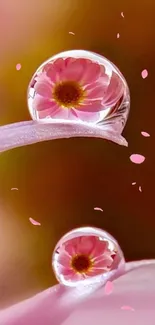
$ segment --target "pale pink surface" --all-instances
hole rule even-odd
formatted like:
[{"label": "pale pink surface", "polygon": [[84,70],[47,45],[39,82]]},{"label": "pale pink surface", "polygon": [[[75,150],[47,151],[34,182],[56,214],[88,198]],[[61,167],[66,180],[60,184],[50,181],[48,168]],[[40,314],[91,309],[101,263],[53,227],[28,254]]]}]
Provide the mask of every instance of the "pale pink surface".
[{"label": "pale pink surface", "polygon": [[[119,277],[114,280],[114,290],[110,295],[106,295],[102,284],[96,289],[90,286],[71,288],[58,285],[40,293],[29,299],[4,310],[0,310],[0,325],[74,325],[95,325],[93,324],[103,325],[103,320],[106,320],[106,325],[129,325],[133,324],[140,325],[154,325],[155,317],[155,276],[155,260],[146,261],[127,263],[126,266],[127,269],[125,274]],[[135,310],[134,312],[126,311],[121,309],[122,306],[130,306]]]},{"label": "pale pink surface", "polygon": [[117,34],[117,38],[120,38],[120,34],[118,32]]},{"label": "pale pink surface", "polygon": [[139,191],[142,192],[142,188],[143,187],[139,186]]},{"label": "pale pink surface", "polygon": [[107,283],[105,285],[105,294],[109,295],[110,294],[112,293],[113,289],[113,282],[109,281],[107,281]]},{"label": "pale pink surface", "polygon": [[142,131],[141,134],[145,137],[150,137],[150,134],[144,131]]},{"label": "pale pink surface", "polygon": [[124,310],[135,311],[133,310],[135,309],[130,306],[122,306],[121,309]]},{"label": "pale pink surface", "polygon": [[132,185],[136,185],[136,182],[132,182]]},{"label": "pale pink surface", "polygon": [[143,79],[147,78],[148,74],[148,70],[146,69],[144,69],[141,73],[141,75]]},{"label": "pale pink surface", "polygon": [[31,223],[32,224],[36,226],[40,226],[41,224],[41,223],[37,221],[30,217],[29,220]]},{"label": "pale pink surface", "polygon": [[137,154],[132,154],[130,157],[130,159],[133,163],[138,164],[140,164],[144,162],[145,161],[145,157],[143,155]]},{"label": "pale pink surface", "polygon": [[19,62],[16,66],[16,69],[18,72],[21,68],[21,64]]},{"label": "pale pink surface", "polygon": [[95,207],[94,210],[103,212],[103,209],[98,207]]},{"label": "pale pink surface", "polygon": [[[108,241],[99,240],[98,236],[81,236],[72,239],[63,244],[59,249],[58,263],[59,265],[59,271],[64,277],[66,279],[76,280],[79,281],[87,277],[95,276],[104,272],[108,271],[113,262],[113,258],[110,256],[114,253],[108,248]],[[71,266],[72,258],[77,255],[83,255],[87,256],[92,260],[94,264],[92,268],[86,272],[80,273],[76,272]]]},{"label": "pale pink surface", "polygon": [[[123,82],[115,72],[113,72],[110,78],[106,73],[104,67],[88,59],[80,58],[73,58],[69,57],[65,59],[59,58],[50,63],[47,63],[44,67],[42,72],[36,77],[36,81],[34,88],[36,93],[32,103],[33,109],[37,111],[41,119],[49,116],[56,119],[80,120],[88,122],[93,122],[99,120],[99,112],[111,106],[114,106],[121,97],[123,93],[124,87]],[[55,85],[66,81],[77,82],[85,92],[84,98],[82,98],[80,104],[68,108],[58,104],[56,100],[53,96],[53,92]]]}]

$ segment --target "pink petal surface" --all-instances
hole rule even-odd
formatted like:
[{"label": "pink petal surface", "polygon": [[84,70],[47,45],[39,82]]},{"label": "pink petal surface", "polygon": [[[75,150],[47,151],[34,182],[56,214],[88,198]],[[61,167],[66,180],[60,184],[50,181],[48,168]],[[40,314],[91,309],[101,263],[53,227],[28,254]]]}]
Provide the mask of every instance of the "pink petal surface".
[{"label": "pink petal surface", "polygon": [[95,207],[94,210],[103,212],[103,209],[98,207]]},{"label": "pink petal surface", "polygon": [[3,126],[0,127],[0,152],[6,151],[15,148],[28,145],[39,142],[50,140],[66,138],[77,137],[91,137],[100,138],[112,141],[121,145],[127,146],[126,140],[120,135],[113,132],[106,127],[106,125],[104,129],[93,125],[89,125],[86,123],[53,120],[53,121],[49,123],[30,121],[21,122]]},{"label": "pink petal surface", "polygon": [[144,69],[141,73],[142,78],[144,79],[148,77],[148,70],[146,69]]},{"label": "pink petal surface", "polygon": [[130,306],[122,306],[121,309],[124,310],[135,311],[133,310],[135,309]]},{"label": "pink petal surface", "polygon": [[30,217],[29,220],[31,223],[32,224],[36,226],[40,226],[41,224],[41,223],[37,221]]},{"label": "pink petal surface", "polygon": [[105,283],[105,288],[104,288],[106,296],[107,295],[108,295],[112,293],[113,291],[113,282],[109,281],[108,280],[106,284]]},{"label": "pink petal surface", "polygon": [[[114,287],[115,289],[108,297],[105,293],[104,287],[101,283],[98,287],[89,286],[83,287],[70,288],[59,285],[55,286],[44,291],[31,298],[8,308],[0,311],[0,325],[35,325],[33,324],[42,325],[80,325],[103,325],[103,320],[106,320],[106,325],[129,325],[133,324],[140,325],[154,325],[155,315],[154,300],[155,302],[155,260],[145,261],[127,263],[126,274],[114,279]],[[136,312],[125,312],[120,307],[131,306]]]},{"label": "pink petal surface", "polygon": [[142,131],[141,134],[145,137],[150,137],[150,134],[144,131]]},{"label": "pink petal surface", "polygon": [[21,64],[19,62],[16,66],[16,69],[18,72],[21,68]]},{"label": "pink petal surface", "polygon": [[133,163],[138,164],[140,164],[144,162],[145,161],[145,157],[143,155],[137,154],[132,154],[130,157],[130,159]]}]

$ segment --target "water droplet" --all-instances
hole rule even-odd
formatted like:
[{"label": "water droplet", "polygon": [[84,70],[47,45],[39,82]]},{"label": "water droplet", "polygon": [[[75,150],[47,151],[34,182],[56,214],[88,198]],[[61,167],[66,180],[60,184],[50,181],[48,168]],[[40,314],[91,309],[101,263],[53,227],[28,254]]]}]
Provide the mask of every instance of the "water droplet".
[{"label": "water droplet", "polygon": [[145,161],[145,157],[143,155],[137,154],[132,154],[130,157],[130,159],[133,163],[138,164],[140,164],[144,162]]},{"label": "water droplet", "polygon": [[116,66],[104,57],[95,53],[81,50],[74,50],[58,54],[52,57],[41,65],[35,73],[28,87],[28,106],[32,119],[49,123],[54,120],[63,122],[67,120],[73,122],[85,123],[114,131],[121,134],[126,122],[128,115],[130,102],[128,86],[123,76]]},{"label": "water droplet", "polygon": [[63,236],[57,244],[54,250],[52,260],[52,264],[55,275],[58,281],[63,284],[69,286],[76,286],[81,283],[85,285],[93,284],[102,282],[103,284],[107,282],[115,273],[115,272],[124,268],[125,263],[123,254],[116,240],[108,233],[100,229],[91,227],[84,227],[82,228],[75,229]]}]

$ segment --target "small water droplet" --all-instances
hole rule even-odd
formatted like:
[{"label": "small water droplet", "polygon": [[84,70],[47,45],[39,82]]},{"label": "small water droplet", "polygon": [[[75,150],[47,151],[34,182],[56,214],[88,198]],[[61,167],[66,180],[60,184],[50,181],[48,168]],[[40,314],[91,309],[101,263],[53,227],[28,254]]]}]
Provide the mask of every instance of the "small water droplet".
[{"label": "small water droplet", "polygon": [[124,267],[125,263],[123,254],[117,242],[111,235],[104,231],[100,229],[91,227],[84,227],[82,228],[75,229],[63,236],[57,244],[54,250],[52,260],[53,269],[56,277],[59,282],[65,285],[70,286],[77,286],[77,284],[88,285],[97,283],[102,282],[103,284],[110,280],[110,275],[117,271],[119,269]]}]

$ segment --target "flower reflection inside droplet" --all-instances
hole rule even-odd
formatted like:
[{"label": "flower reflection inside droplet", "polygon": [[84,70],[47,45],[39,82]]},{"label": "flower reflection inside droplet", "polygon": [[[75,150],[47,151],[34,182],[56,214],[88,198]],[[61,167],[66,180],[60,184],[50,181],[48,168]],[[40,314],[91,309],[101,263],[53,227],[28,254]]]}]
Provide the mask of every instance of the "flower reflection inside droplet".
[{"label": "flower reflection inside droplet", "polygon": [[107,233],[101,230],[94,228],[80,228],[73,231],[63,237],[57,245],[54,252],[53,257],[53,268],[58,281],[63,283],[67,285],[73,286],[77,284],[77,282],[85,281],[89,282],[94,281],[94,277],[109,273],[112,270],[117,269],[123,257],[123,256],[117,242],[113,241],[112,237]]}]

